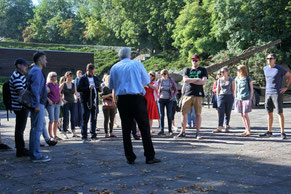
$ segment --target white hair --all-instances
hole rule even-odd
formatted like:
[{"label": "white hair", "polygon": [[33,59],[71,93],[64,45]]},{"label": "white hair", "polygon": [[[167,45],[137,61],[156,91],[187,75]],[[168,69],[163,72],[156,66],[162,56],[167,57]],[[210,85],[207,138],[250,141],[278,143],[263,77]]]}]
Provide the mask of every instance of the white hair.
[{"label": "white hair", "polygon": [[120,49],[118,53],[119,58],[121,59],[130,58],[131,53],[131,49],[127,47],[124,47]]}]

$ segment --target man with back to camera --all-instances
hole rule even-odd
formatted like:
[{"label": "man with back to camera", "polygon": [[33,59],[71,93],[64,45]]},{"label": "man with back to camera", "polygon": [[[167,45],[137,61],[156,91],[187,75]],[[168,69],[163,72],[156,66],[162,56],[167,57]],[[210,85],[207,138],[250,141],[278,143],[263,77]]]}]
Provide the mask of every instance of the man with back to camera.
[{"label": "man with back to camera", "polygon": [[31,104],[33,108],[31,112],[31,127],[29,143],[29,148],[32,162],[47,162],[51,160],[48,156],[44,156],[40,151],[40,137],[43,131],[46,126],[45,115],[45,105],[47,101],[47,94],[45,77],[42,71],[47,65],[47,61],[45,53],[41,52],[36,52],[33,56],[33,60],[35,64],[32,67],[28,75],[27,84],[28,88],[31,92]]},{"label": "man with back to camera", "polygon": [[184,137],[186,136],[185,132],[187,120],[187,115],[190,111],[192,106],[194,106],[194,108],[196,116],[196,139],[201,139],[201,137],[199,133],[200,131],[201,123],[202,117],[201,119],[202,105],[202,99],[204,96],[203,85],[205,85],[207,81],[208,75],[207,71],[204,67],[200,67],[199,65],[200,57],[196,54],[194,54],[191,58],[192,68],[185,68],[184,70],[184,74],[183,79],[185,83],[185,92],[182,103],[182,129],[180,133],[177,137]]},{"label": "man with back to camera", "polygon": [[117,106],[119,111],[122,124],[123,141],[125,153],[127,160],[128,164],[134,164],[136,157],[133,151],[131,137],[130,133],[133,128],[135,119],[141,132],[142,139],[144,150],[144,154],[146,158],[146,164],[152,164],[160,162],[162,161],[156,158],[155,157],[155,153],[150,134],[150,129],[146,101],[144,97],[145,91],[143,85],[148,85],[150,82],[150,78],[142,63],[130,59],[131,52],[130,48],[121,48],[118,54],[120,61],[111,68],[110,75],[109,87],[118,97]]},{"label": "man with back to camera", "polygon": [[20,104],[18,100],[19,94],[22,90],[26,89],[26,76],[25,76],[28,70],[28,68],[30,64],[26,61],[20,58],[15,61],[15,70],[11,76],[9,80],[9,84],[11,97],[11,105],[14,112],[16,116],[15,127],[15,138],[16,156],[19,157],[25,157],[30,156],[29,151],[29,150],[25,148],[24,135],[24,131],[26,126],[29,110],[25,107]]},{"label": "man with back to camera", "polygon": [[[283,95],[286,91],[290,85],[291,81],[291,74],[286,69],[279,65],[275,64],[276,60],[276,56],[274,53],[270,53],[267,57],[267,61],[268,65],[264,67],[264,73],[266,80],[266,86],[265,103],[265,107],[268,113],[268,131],[265,133],[260,135],[260,137],[270,137],[272,136],[273,114],[273,108],[277,109],[277,113],[279,117],[279,122],[281,130],[281,138],[282,140],[287,138],[287,137],[284,131],[284,125],[283,102]],[[282,80],[285,75],[287,77],[287,81],[286,85],[282,88]]]}]

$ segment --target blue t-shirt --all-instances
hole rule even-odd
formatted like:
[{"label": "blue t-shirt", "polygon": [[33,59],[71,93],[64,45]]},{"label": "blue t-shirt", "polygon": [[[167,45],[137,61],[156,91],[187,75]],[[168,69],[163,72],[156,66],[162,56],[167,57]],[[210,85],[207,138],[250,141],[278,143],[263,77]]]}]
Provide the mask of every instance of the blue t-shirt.
[{"label": "blue t-shirt", "polygon": [[279,94],[282,86],[282,81],[283,77],[287,72],[287,70],[281,66],[279,65],[275,65],[272,69],[269,65],[264,67],[264,72],[266,80],[266,93],[269,94]]}]

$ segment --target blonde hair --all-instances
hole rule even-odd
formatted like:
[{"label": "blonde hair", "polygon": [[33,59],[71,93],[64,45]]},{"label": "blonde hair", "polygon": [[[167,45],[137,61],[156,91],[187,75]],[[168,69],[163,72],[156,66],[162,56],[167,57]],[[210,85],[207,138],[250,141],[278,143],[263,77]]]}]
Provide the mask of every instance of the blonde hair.
[{"label": "blonde hair", "polygon": [[61,76],[63,77],[60,77],[59,84],[60,85],[66,82],[66,80],[65,76]]},{"label": "blonde hair", "polygon": [[50,72],[47,77],[47,83],[52,83],[52,78],[53,76],[57,76],[57,73],[55,72]]},{"label": "blonde hair", "polygon": [[244,65],[240,65],[238,66],[238,70],[242,70],[240,71],[238,71],[237,74],[238,77],[244,77],[248,75],[248,71],[246,66]]},{"label": "blonde hair", "polygon": [[102,82],[103,81],[106,87],[110,86],[109,85],[109,81],[110,75],[106,74],[103,76]]},{"label": "blonde hair", "polygon": [[169,70],[163,69],[160,73],[161,75],[165,73],[169,76],[167,77],[170,77],[170,75],[168,71]]},{"label": "blonde hair", "polygon": [[155,76],[154,77],[153,81],[156,81],[157,79],[156,72],[154,71],[150,71],[149,74],[150,76],[151,74]]}]

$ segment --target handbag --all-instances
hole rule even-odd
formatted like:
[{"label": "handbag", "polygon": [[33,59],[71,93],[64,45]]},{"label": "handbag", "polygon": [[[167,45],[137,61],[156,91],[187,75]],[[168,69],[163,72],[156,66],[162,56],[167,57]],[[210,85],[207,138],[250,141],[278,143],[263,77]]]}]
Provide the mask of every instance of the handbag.
[{"label": "handbag", "polygon": [[115,104],[113,103],[112,99],[103,99],[102,102],[103,108],[106,109],[114,109],[115,108]]},{"label": "handbag", "polygon": [[23,89],[25,90],[21,90],[19,94],[18,101],[19,103],[28,108],[33,108],[31,102],[32,95],[30,91],[27,89]]}]

